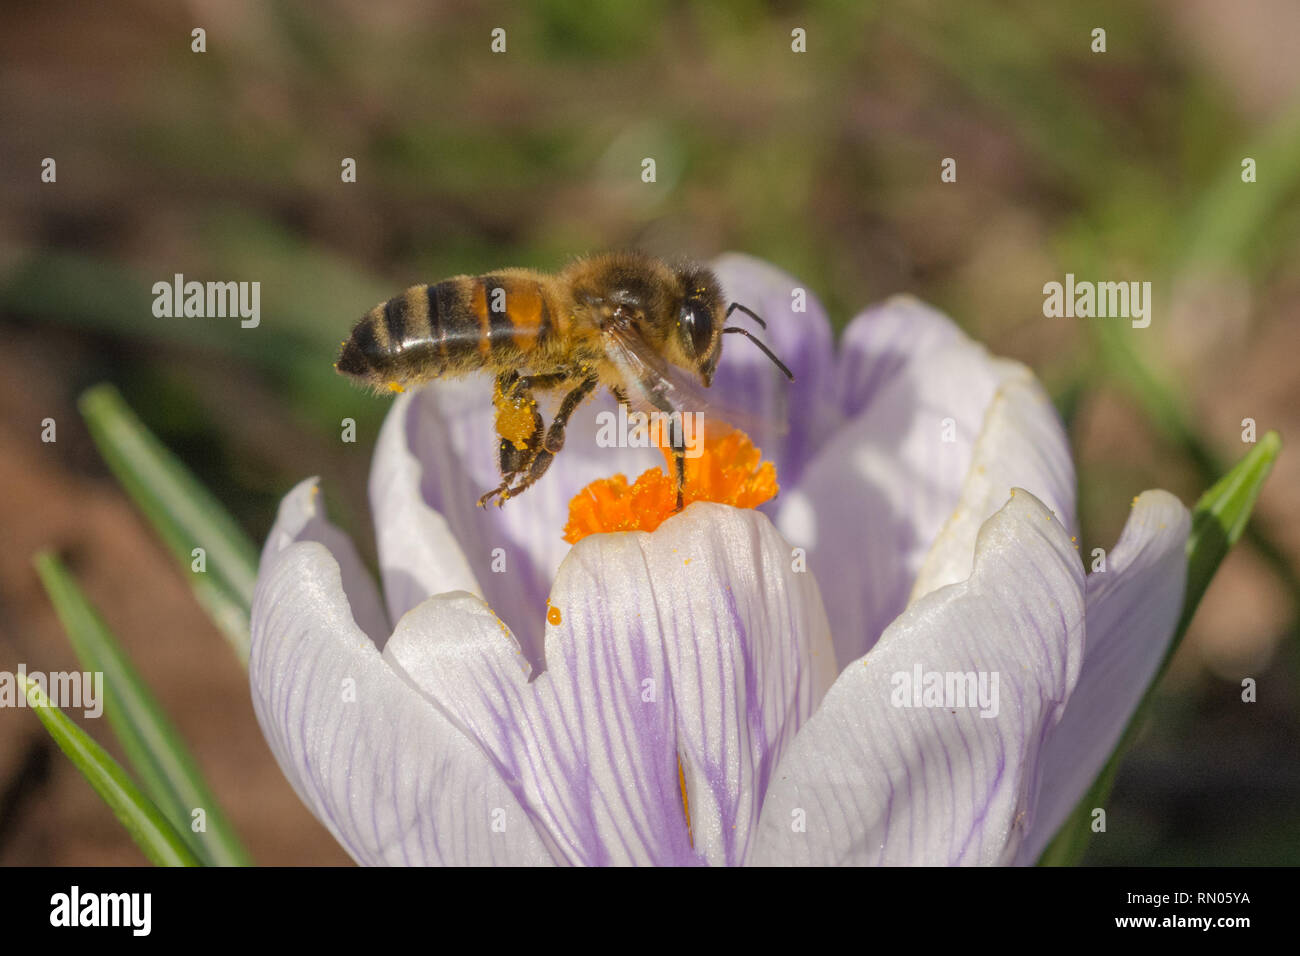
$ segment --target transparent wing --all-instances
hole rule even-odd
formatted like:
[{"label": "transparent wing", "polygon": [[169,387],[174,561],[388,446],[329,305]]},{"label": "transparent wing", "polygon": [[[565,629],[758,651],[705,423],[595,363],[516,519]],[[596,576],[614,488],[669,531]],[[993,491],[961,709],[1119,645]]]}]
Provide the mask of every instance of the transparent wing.
[{"label": "transparent wing", "polygon": [[751,436],[784,434],[788,426],[783,415],[778,419],[732,407],[713,395],[691,374],[666,360],[650,346],[633,326],[626,324],[610,324],[603,332],[606,355],[619,369],[626,386],[628,402],[634,409],[647,412],[660,411],[697,412],[703,414],[706,420],[724,423],[746,432]]}]

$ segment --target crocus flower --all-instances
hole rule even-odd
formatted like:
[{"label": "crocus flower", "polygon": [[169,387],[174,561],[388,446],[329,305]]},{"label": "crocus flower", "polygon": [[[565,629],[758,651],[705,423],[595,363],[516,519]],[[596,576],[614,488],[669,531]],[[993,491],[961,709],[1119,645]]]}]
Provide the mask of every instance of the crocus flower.
[{"label": "crocus flower", "polygon": [[[824,310],[795,280],[756,260],[729,254],[714,264],[727,295],[766,317],[768,342],[797,375],[789,386],[758,351],[729,344],[712,387],[729,403],[790,424],[750,433],[780,480],[780,494],[757,510],[699,501],[651,530],[590,534],[571,547],[562,537],[571,499],[590,482],[620,472],[633,477],[658,462],[654,449],[596,447],[594,415],[614,405],[594,400],[572,422],[566,447],[542,482],[503,508],[476,508],[477,496],[497,483],[489,382],[440,383],[397,398],[378,439],[370,486],[383,598],[348,538],[324,519],[314,479],[288,494],[264,549],[252,615],[251,692],[272,751],[302,799],[358,862],[371,864],[1032,863],[1102,767],[1168,647],[1182,603],[1189,515],[1174,497],[1158,490],[1138,496],[1119,542],[1104,555],[1104,569],[1085,574],[1075,524],[1074,474],[1065,434],[1042,388],[1023,365],[991,357],[944,316],[911,298],[896,298],[853,319],[835,349]],[[956,702],[929,678],[996,691],[996,700]]]}]

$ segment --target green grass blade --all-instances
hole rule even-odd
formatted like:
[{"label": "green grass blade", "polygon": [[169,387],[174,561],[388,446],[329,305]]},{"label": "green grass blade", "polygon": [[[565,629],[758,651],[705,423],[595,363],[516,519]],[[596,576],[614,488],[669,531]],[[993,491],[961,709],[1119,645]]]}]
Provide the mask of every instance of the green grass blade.
[{"label": "green grass blade", "polygon": [[[1268,249],[1269,229],[1279,219],[1283,217],[1300,181],[1300,102],[1297,102],[1260,135],[1251,141],[1234,146],[1230,155],[1224,157],[1222,172],[1189,210],[1176,242],[1184,244],[1178,271],[1187,274],[1204,269],[1207,264],[1229,264],[1259,269],[1259,260],[1270,261],[1274,253],[1286,250],[1286,243],[1275,243]],[[1243,183],[1240,162],[1245,156],[1255,159],[1258,165],[1258,181]]]},{"label": "green grass blade", "polygon": [[1268,432],[1236,466],[1204,493],[1193,510],[1191,531],[1187,545],[1188,573],[1183,610],[1165,658],[1129,722],[1117,746],[1091,787],[1066,820],[1039,860],[1039,865],[1070,865],[1079,861],[1088,846],[1092,809],[1103,806],[1109,797],[1119,765],[1148,713],[1152,695],[1222,560],[1244,532],[1261,488],[1271,470],[1281,448],[1281,440],[1277,432]]},{"label": "green grass blade", "polygon": [[[228,866],[251,865],[252,861],[225,817],[188,749],[102,618],[55,555],[43,553],[34,558],[36,569],[85,671],[103,672],[105,685],[105,714],[145,792],[206,864]],[[192,812],[199,807],[205,812],[205,831],[195,833],[192,828]]]},{"label": "green grass blade", "polygon": [[56,707],[50,704],[48,698],[34,679],[26,676],[23,688],[27,701],[58,745],[112,810],[150,861],[159,866],[197,866],[202,865],[182,836],[166,819],[158,808],[136,786],[122,767],[101,747]]},{"label": "green grass blade", "polygon": [[[160,443],[137,418],[112,385],[99,385],[82,394],[79,404],[91,434],[114,474],[166,543],[187,576],[198,599],[225,634],[242,662],[247,663],[249,638],[248,621],[259,556],[251,540],[217,501],[173,454]],[[194,548],[203,548],[206,555],[206,572],[192,571]]]}]

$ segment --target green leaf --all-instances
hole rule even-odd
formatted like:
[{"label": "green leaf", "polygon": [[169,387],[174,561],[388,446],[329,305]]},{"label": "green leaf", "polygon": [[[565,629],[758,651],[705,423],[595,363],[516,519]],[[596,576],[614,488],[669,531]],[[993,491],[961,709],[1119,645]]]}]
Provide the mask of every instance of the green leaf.
[{"label": "green leaf", "polygon": [[1181,638],[1220,563],[1245,530],[1259,493],[1281,449],[1281,439],[1277,433],[1269,431],[1231,471],[1217,482],[1203,495],[1193,511],[1191,533],[1188,546],[1188,577],[1183,613],[1176,632],[1177,637]]},{"label": "green leaf", "polygon": [[49,701],[37,682],[24,675],[23,688],[27,700],[54,740],[113,811],[151,862],[163,866],[200,866],[200,862],[180,834],[165,818],[159,809],[136,786],[125,771],[108,753]]},{"label": "green leaf", "polygon": [[[206,864],[228,866],[251,865],[252,861],[225,817],[189,751],[104,621],[56,556],[42,552],[33,562],[85,671],[103,672],[105,685],[104,712],[142,786],[170,823],[180,832]],[[205,813],[206,832],[193,833],[191,826],[192,812],[200,807]]]},{"label": "green leaf", "polygon": [[1187,545],[1188,569],[1184,603],[1181,616],[1163,661],[1134,714],[1130,719],[1118,744],[1092,786],[1066,820],[1039,860],[1039,865],[1070,865],[1078,862],[1087,848],[1093,809],[1104,805],[1109,797],[1120,763],[1148,714],[1153,693],[1222,560],[1244,532],[1261,488],[1272,468],[1282,445],[1277,432],[1268,432],[1233,469],[1204,493],[1193,510],[1191,529]]},{"label": "green leaf", "polygon": [[[226,635],[242,663],[247,663],[249,640],[249,616],[259,557],[253,543],[220,504],[168,449],[148,431],[110,384],[93,387],[82,395],[79,404],[92,436],[111,469],[177,559],[201,604]],[[195,547],[205,549],[206,571],[191,571]]]}]

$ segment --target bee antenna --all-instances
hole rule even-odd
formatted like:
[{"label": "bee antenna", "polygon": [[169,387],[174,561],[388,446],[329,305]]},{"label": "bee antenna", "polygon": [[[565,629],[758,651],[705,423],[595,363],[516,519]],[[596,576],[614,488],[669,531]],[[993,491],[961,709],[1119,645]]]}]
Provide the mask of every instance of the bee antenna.
[{"label": "bee antenna", "polygon": [[791,371],[765,344],[743,327],[723,327],[722,333],[738,333],[743,335],[755,344],[785,375],[790,381],[794,382],[794,376]]},{"label": "bee antenna", "polygon": [[733,311],[739,310],[754,319],[762,328],[766,329],[767,325],[764,319],[745,306],[737,302],[732,302],[724,315],[729,318]]}]

